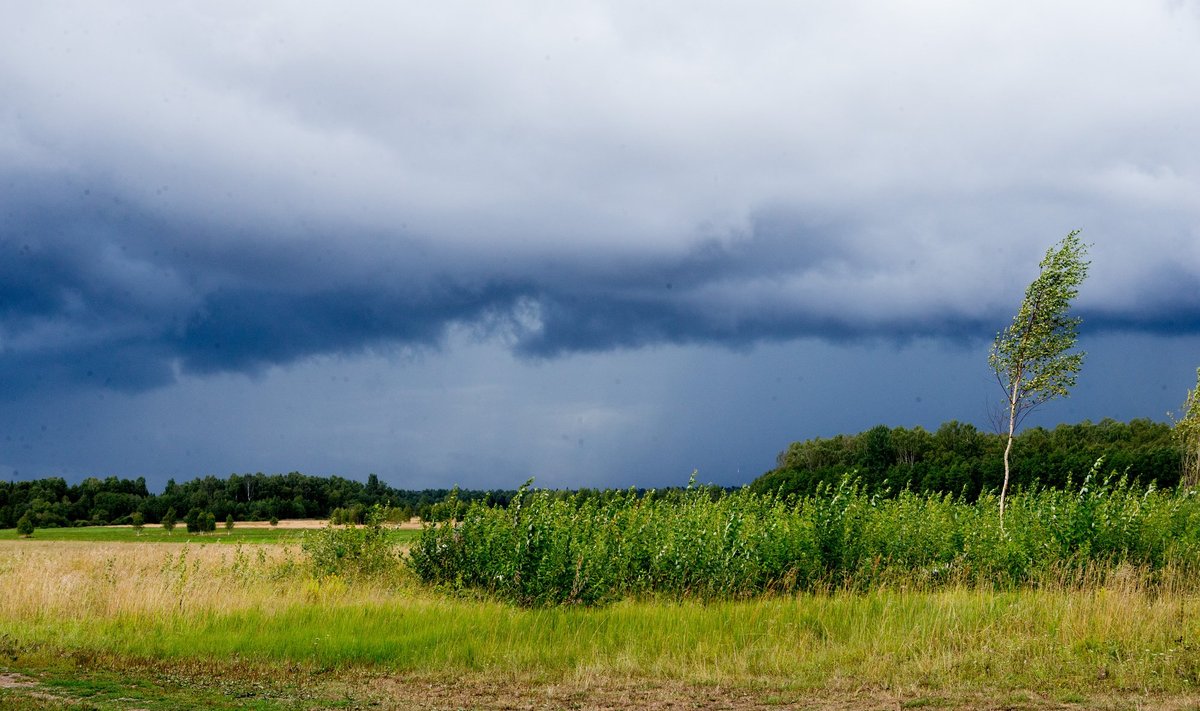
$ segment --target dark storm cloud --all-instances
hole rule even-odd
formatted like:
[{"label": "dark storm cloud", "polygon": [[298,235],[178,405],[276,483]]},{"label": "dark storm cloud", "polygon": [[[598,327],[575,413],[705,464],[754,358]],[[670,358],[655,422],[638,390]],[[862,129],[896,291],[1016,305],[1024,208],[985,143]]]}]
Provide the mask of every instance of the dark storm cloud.
[{"label": "dark storm cloud", "polygon": [[[405,249],[362,254],[359,239],[349,239],[345,248],[323,251],[259,236],[213,248],[212,226],[178,225],[143,214],[122,199],[68,196],[8,221],[0,241],[0,327],[4,336],[0,365],[7,395],[76,382],[133,391],[172,383],[177,373],[252,372],[311,356],[400,347],[437,348],[451,325],[461,325],[506,341],[521,356],[540,358],[660,344],[710,343],[739,348],[761,342],[811,336],[840,341],[878,337],[901,340],[924,336],[969,339],[987,338],[1007,316],[981,299],[964,307],[935,296],[964,290],[964,274],[944,269],[928,254],[900,263],[861,236],[862,227],[850,220],[807,219],[785,210],[763,210],[744,233],[724,240],[707,239],[678,256],[613,256],[557,262],[438,253],[433,247],[406,260]],[[1177,268],[1168,274],[1144,309],[1089,309],[1086,319],[1094,328],[1194,334],[1200,326],[1192,274]]]},{"label": "dark storm cloud", "polygon": [[394,344],[429,347],[438,345],[450,323],[486,323],[495,315],[509,313],[518,292],[511,286],[430,285],[420,294],[399,293],[387,284],[373,284],[323,291],[292,293],[271,292],[259,289],[223,290],[207,296],[171,346],[186,370],[200,372],[248,370],[290,362],[309,355],[356,352],[372,346],[387,347]]},{"label": "dark storm cloud", "polygon": [[1200,112],[1197,36],[1178,27],[1178,9],[1107,3],[1079,23],[1075,5],[1065,1],[1025,8],[937,9],[935,22],[901,4],[863,11],[853,3],[768,3],[740,9],[542,8],[539,22],[516,22],[510,10],[446,4],[420,13],[401,7],[368,11],[286,3],[256,9],[224,4],[152,11],[139,4],[22,6],[0,35],[0,388],[8,394],[80,382],[140,391],[174,381],[180,373],[252,372],[318,355],[438,347],[459,326],[532,359],[662,344],[716,344],[734,348],[807,336],[829,339],[987,339],[1009,319],[1046,246],[1075,226],[1094,244],[1094,276],[1079,298],[1089,329],[1179,334],[1200,329],[1200,144],[1184,118]]},{"label": "dark storm cloud", "polygon": [[1086,332],[1106,333],[1139,332],[1167,335],[1187,335],[1200,333],[1200,274],[1189,271],[1185,266],[1176,263],[1159,265],[1153,269],[1152,276],[1140,283],[1130,299],[1112,304],[1106,308],[1094,307],[1082,309],[1080,315],[1083,320],[1082,329]]}]

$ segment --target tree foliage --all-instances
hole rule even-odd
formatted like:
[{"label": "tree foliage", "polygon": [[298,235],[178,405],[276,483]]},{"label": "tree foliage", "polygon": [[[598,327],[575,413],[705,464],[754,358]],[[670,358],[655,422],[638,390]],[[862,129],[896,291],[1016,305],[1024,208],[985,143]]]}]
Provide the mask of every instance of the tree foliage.
[{"label": "tree foliage", "polygon": [[[874,495],[893,496],[907,490],[919,493],[956,495],[972,501],[988,492],[997,492],[1003,483],[1003,457],[1007,436],[981,430],[970,424],[950,420],[931,432],[921,427],[910,428],[878,426],[861,433],[794,442],[777,456],[777,465],[749,485],[757,493],[805,496],[835,485],[849,473]],[[1087,474],[1097,459],[1103,458],[1107,467],[1128,477],[1132,484],[1173,489],[1179,482],[1181,448],[1169,424],[1139,418],[1126,423],[1107,419],[1094,423],[1061,424],[1053,428],[1030,427],[1015,436],[1012,486],[1022,488],[1040,487],[1069,488]]]},{"label": "tree foliage", "polygon": [[[320,477],[293,472],[286,474],[233,474],[226,478],[206,476],[185,482],[168,481],[162,493],[150,494],[143,479],[87,478],[73,485],[58,477],[12,482],[0,481],[0,528],[12,528],[27,510],[38,528],[131,523],[133,512],[140,512],[147,524],[163,524],[168,509],[175,509],[175,520],[192,508],[211,513],[221,522],[232,515],[236,521],[262,521],[302,517],[325,518],[338,509],[358,517],[377,504],[387,507],[390,517],[402,521],[414,516],[427,518],[431,508],[445,499],[450,489],[405,490],[393,488],[372,475],[365,483],[338,476]],[[462,491],[462,500],[487,499],[500,506],[507,502],[513,490]]]},{"label": "tree foliage", "polygon": [[1174,421],[1174,430],[1182,452],[1181,483],[1193,487],[1200,485],[1200,368],[1197,368],[1197,386],[1188,392],[1180,414]]},{"label": "tree foliage", "polygon": [[1010,455],[1017,425],[1033,409],[1054,398],[1067,396],[1074,385],[1085,353],[1070,350],[1075,346],[1080,319],[1069,314],[1070,305],[1087,274],[1089,263],[1085,258],[1087,249],[1074,230],[1048,251],[1040,264],[1040,274],[1028,287],[1020,307],[1011,324],[997,334],[988,360],[1006,397],[1008,438],[1004,456],[1005,474],[1000,496],[1000,519],[1002,523],[1011,470]]}]

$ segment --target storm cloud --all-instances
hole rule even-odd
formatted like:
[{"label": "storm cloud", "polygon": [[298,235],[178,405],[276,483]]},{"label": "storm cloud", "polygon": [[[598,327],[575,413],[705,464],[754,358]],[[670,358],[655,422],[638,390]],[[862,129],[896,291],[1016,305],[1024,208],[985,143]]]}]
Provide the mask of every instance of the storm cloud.
[{"label": "storm cloud", "polygon": [[951,349],[983,345],[1008,320],[1045,249],[1073,228],[1083,228],[1094,265],[1078,301],[1086,335],[1194,338],[1200,331],[1200,19],[1195,3],[1054,2],[1037,4],[757,2],[724,8],[674,3],[362,5],[198,3],[167,8],[135,3],[36,3],[12,9],[0,34],[0,400],[94,388],[136,395],[229,373],[260,376],[278,367],[307,367],[323,358],[372,359],[440,353],[466,340],[529,364],[658,348],[716,348],[738,353],[797,341],[860,346],[938,342]]}]

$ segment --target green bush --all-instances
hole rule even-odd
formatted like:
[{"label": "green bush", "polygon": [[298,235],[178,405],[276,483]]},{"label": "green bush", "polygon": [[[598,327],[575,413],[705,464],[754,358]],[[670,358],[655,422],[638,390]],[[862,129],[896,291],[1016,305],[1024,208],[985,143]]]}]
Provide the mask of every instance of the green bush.
[{"label": "green bush", "polygon": [[1094,472],[1072,489],[1037,489],[1013,494],[1002,530],[994,493],[970,501],[949,495],[872,493],[845,477],[837,487],[822,486],[815,495],[787,499],[743,490],[728,494],[691,486],[680,496],[637,496],[634,491],[607,497],[563,496],[522,487],[507,508],[492,508],[477,502],[464,506],[458,523],[427,524],[411,548],[406,563],[423,582],[452,590],[475,589],[521,605],[598,604],[624,597],[652,596],[699,599],[722,599],[832,588],[864,589],[881,585],[933,587],[951,584],[989,585],[1001,588],[1080,579],[1100,569],[1129,564],[1152,572],[1165,569],[1200,571],[1200,497],[1191,491],[1166,492],[1132,485],[1123,478],[1100,479]]},{"label": "green bush", "polygon": [[382,524],[382,510],[377,506],[366,513],[366,523],[360,526],[352,524],[338,525],[331,522],[322,529],[305,532],[302,542],[302,550],[308,560],[311,570],[315,577],[337,576],[350,580],[393,573],[399,568],[400,558],[395,545],[389,541],[387,531]]},{"label": "green bush", "polygon": [[19,536],[24,537],[30,537],[33,535],[35,528],[31,518],[28,513],[23,514],[17,522],[16,530]]}]

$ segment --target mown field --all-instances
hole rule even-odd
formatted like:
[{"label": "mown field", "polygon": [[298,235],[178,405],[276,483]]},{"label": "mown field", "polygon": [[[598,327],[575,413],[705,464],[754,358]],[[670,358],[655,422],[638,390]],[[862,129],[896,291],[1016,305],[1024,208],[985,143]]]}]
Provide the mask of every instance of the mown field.
[{"label": "mown field", "polygon": [[[258,545],[45,540],[0,540],[0,708],[186,709],[415,708],[987,708],[1200,708],[1200,598],[1195,574],[1183,557],[1189,549],[1151,534],[1147,521],[1191,526],[1192,502],[1173,493],[1135,495],[1110,488],[1100,498],[1017,499],[1004,541],[1026,541],[1036,502],[1075,522],[1085,512],[1111,542],[1114,526],[1136,533],[1157,556],[1115,555],[1084,538],[1062,545],[1066,560],[1022,563],[1034,576],[997,582],[975,575],[929,576],[930,564],[905,577],[884,558],[861,557],[875,577],[813,572],[807,582],[755,592],[735,588],[725,597],[708,587],[649,589],[607,597],[602,604],[547,604],[547,598],[509,599],[505,588],[462,580],[425,582],[417,565],[363,566],[352,550],[355,538],[331,536],[317,547],[283,542]],[[603,517],[574,516],[545,496],[493,513],[464,511],[463,524],[429,531],[411,545],[431,556],[446,543],[442,571],[462,561],[453,545],[478,528],[498,540],[519,529],[528,558],[512,557],[517,572],[530,560],[549,561],[541,591],[574,579],[560,572],[555,552],[571,545],[575,522],[596,525]],[[898,515],[911,526],[901,537],[926,542],[916,531],[954,532],[951,522],[968,513],[939,498],[941,518],[909,520],[934,503],[880,501],[843,491],[840,520],[839,542],[866,545]],[[751,503],[697,496],[672,505],[686,526],[664,538],[697,547],[689,565],[729,559],[715,541],[736,542],[726,524],[741,515],[742,531],[759,531],[748,519]],[[353,564],[334,572],[313,562],[331,550]],[[636,519],[642,508],[625,501],[608,510]],[[804,506],[790,504],[777,514],[807,520]],[[812,549],[834,557],[833,537]],[[528,557],[529,541],[547,546]],[[1015,542],[994,550],[1021,551]],[[849,562],[852,546],[836,553]]]},{"label": "mown field", "polygon": [[[128,526],[96,526],[69,528],[52,528],[36,529],[32,539],[39,541],[139,543],[168,543],[194,545],[215,544],[299,544],[306,529],[290,527],[272,527],[265,525],[250,525],[241,524],[228,531],[221,527],[210,533],[188,533],[182,525],[169,533],[160,526],[146,526],[139,532]],[[389,529],[389,537],[399,544],[409,543],[417,537],[418,531],[410,528],[402,529]],[[16,529],[0,529],[0,541],[19,539]]]}]

